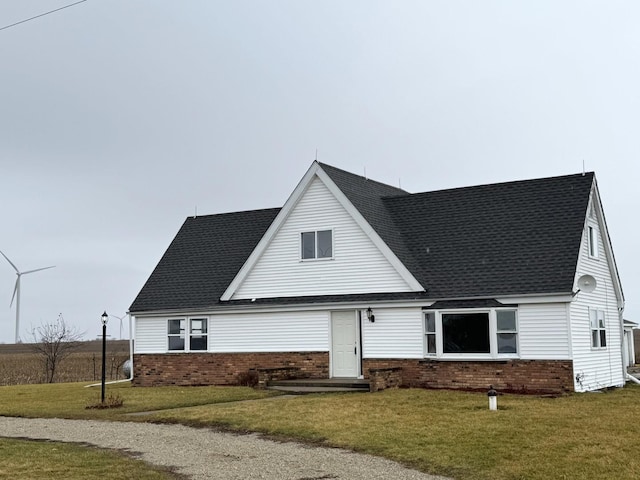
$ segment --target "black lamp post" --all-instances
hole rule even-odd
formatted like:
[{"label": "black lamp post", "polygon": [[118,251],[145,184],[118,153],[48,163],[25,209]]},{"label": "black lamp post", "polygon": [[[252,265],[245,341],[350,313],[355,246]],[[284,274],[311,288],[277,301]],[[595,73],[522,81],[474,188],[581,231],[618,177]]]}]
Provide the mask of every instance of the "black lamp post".
[{"label": "black lamp post", "polygon": [[105,399],[105,388],[106,366],[106,328],[108,320],[108,315],[105,310],[101,317],[102,327],[102,371],[101,394],[101,403],[104,403]]}]

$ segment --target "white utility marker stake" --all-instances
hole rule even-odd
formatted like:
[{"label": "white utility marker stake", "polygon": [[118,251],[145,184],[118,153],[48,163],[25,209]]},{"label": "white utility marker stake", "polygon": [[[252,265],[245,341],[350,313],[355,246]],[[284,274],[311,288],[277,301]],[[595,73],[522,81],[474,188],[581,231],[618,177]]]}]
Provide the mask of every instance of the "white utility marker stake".
[{"label": "white utility marker stake", "polygon": [[489,390],[487,394],[489,399],[489,409],[492,410],[497,410],[497,393],[493,386],[491,385]]}]

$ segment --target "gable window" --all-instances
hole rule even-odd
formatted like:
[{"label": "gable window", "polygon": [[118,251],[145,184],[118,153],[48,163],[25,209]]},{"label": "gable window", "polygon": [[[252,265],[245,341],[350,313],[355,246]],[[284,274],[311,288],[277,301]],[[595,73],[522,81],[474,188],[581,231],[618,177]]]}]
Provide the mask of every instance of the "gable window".
[{"label": "gable window", "polygon": [[332,230],[318,230],[320,231],[303,232],[301,235],[301,258],[304,260],[314,259],[333,258],[333,249]]},{"label": "gable window", "polygon": [[603,310],[593,310],[589,310],[591,329],[591,342],[593,348],[606,348],[606,338],[605,315]]},{"label": "gable window", "polygon": [[518,355],[518,338],[517,309],[493,308],[488,310],[448,311],[434,311],[424,312],[424,332],[425,336],[424,347],[425,356],[444,358],[491,358],[512,357]]},{"label": "gable window", "polygon": [[592,226],[588,226],[588,242],[589,256],[593,258],[598,258],[598,233],[596,228]]},{"label": "gable window", "polygon": [[[206,351],[208,347],[208,320],[204,318],[183,319],[172,319],[168,320],[168,351]],[[186,330],[188,325],[188,333]]]}]

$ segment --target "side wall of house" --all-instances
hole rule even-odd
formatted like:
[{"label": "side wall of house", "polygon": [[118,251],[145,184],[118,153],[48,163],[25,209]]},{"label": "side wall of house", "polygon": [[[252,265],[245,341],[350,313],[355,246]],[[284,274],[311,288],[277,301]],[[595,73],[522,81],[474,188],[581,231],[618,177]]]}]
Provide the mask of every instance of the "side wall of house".
[{"label": "side wall of house", "polygon": [[[599,219],[597,203],[589,211],[582,238],[576,276],[576,280],[586,274],[593,276],[597,283],[593,292],[579,291],[571,304],[572,348],[574,364],[574,378],[576,391],[586,391],[624,384],[622,361],[622,329],[611,265],[606,253],[604,228]],[[592,334],[589,310],[599,310],[604,312],[606,325],[606,348],[597,348],[592,345]],[[598,252],[597,257],[590,256],[588,232],[588,226],[595,227],[597,234]]]},{"label": "side wall of house", "polygon": [[[409,286],[321,180],[316,178],[311,184],[235,294],[233,299],[268,298],[313,295],[336,295],[356,293],[410,291]],[[333,258],[301,261],[301,232],[333,230]]]}]

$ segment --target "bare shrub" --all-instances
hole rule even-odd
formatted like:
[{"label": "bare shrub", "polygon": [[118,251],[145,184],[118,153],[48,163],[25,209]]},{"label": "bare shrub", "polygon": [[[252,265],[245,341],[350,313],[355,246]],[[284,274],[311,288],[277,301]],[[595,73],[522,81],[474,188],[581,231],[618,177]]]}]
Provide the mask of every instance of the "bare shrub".
[{"label": "bare shrub", "polygon": [[53,383],[59,364],[81,346],[81,340],[83,333],[79,332],[76,328],[66,324],[61,313],[55,322],[43,324],[36,328],[32,329],[31,335],[34,341],[32,345],[34,352],[40,356],[45,372],[46,383]]},{"label": "bare shrub", "polygon": [[259,379],[258,376],[258,372],[254,370],[249,370],[238,374],[237,379],[237,385],[242,386],[255,387],[258,383]]},{"label": "bare shrub", "polygon": [[87,405],[85,408],[88,409],[100,409],[119,408],[123,406],[124,402],[123,398],[118,394],[114,395],[106,395],[104,403],[99,402],[94,404]]}]

